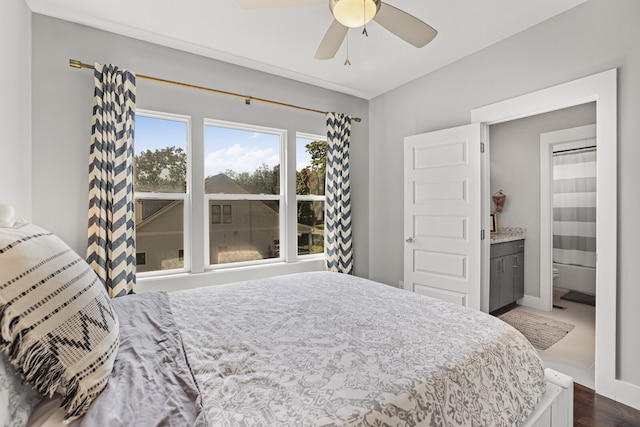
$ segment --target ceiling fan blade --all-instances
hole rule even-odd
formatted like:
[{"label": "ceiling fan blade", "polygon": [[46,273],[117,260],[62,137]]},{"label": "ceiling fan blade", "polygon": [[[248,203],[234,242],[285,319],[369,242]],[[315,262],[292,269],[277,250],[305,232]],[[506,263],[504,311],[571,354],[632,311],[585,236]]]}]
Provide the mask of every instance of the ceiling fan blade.
[{"label": "ceiling fan blade", "polygon": [[256,9],[279,8],[289,7],[306,6],[321,4],[327,4],[327,0],[236,0],[237,4],[242,8],[247,9]]},{"label": "ceiling fan blade", "polygon": [[321,60],[330,59],[334,57],[342,44],[347,34],[349,28],[341,24],[336,20],[334,19],[322,40],[315,55],[315,59]]},{"label": "ceiling fan blade", "polygon": [[423,47],[434,39],[438,32],[432,27],[415,17],[395,7],[383,2],[378,12],[374,18],[375,21],[389,31],[405,41],[419,48]]}]

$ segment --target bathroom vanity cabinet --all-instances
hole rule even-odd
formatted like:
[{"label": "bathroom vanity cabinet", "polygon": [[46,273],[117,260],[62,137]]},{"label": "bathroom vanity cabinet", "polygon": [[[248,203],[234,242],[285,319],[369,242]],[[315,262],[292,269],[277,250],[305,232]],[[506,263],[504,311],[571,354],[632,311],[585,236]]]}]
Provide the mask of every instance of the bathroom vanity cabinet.
[{"label": "bathroom vanity cabinet", "polygon": [[490,254],[490,288],[489,311],[492,312],[507,305],[516,301],[524,296],[524,240],[515,240],[502,243],[495,243],[491,245]]}]

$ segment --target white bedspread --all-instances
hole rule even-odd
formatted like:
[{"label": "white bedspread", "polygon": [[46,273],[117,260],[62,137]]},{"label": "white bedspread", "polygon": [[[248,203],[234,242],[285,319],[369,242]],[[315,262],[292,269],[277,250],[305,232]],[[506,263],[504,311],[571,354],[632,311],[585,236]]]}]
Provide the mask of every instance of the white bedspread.
[{"label": "white bedspread", "polygon": [[212,426],[246,425],[365,426],[396,425],[468,426],[515,426],[521,424],[536,406],[545,388],[543,367],[537,353],[523,336],[510,326],[489,315],[363,279],[340,274],[319,272],[298,274],[256,281],[170,293],[169,297],[175,320],[182,337],[188,360],[201,393],[208,423]]}]

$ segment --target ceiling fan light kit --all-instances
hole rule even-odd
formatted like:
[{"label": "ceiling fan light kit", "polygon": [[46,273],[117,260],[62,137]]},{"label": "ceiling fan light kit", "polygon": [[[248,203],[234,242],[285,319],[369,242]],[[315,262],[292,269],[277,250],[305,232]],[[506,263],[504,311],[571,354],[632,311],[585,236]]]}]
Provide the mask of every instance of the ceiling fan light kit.
[{"label": "ceiling fan light kit", "polygon": [[[415,47],[420,48],[431,42],[438,33],[434,28],[412,15],[386,3],[381,0],[236,0],[241,7],[249,9],[316,5],[328,1],[330,10],[334,18],[323,38],[315,54],[315,59],[324,60],[333,58],[343,43],[350,28],[365,27],[362,34],[367,35],[366,24],[373,20],[378,24],[396,36]],[[345,65],[350,65],[347,54]]]},{"label": "ceiling fan light kit", "polygon": [[381,0],[330,0],[329,6],[336,20],[346,27],[353,28],[364,26],[372,20],[380,8]]}]

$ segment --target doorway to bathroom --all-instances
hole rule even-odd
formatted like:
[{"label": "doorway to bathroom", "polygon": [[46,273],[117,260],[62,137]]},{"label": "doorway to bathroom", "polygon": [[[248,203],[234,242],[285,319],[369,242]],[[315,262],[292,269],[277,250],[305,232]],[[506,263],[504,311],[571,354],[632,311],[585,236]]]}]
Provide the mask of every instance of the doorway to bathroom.
[{"label": "doorway to bathroom", "polygon": [[[543,354],[546,365],[570,374],[577,382],[590,388],[595,388],[595,333],[597,216],[597,134],[594,116],[594,124],[570,128],[540,134],[540,218],[541,256],[540,260],[541,286],[550,285],[553,301],[552,318],[567,322],[575,326],[563,341]],[[551,269],[552,279],[548,280]]]},{"label": "doorway to bathroom", "polygon": [[[616,69],[604,72],[521,96],[474,109],[471,114],[471,123],[484,123],[484,145],[490,142],[489,127],[498,124],[574,106],[595,102],[596,106],[598,151],[597,204],[598,213],[597,242],[597,263],[596,292],[597,300],[595,326],[595,389],[597,393],[615,400],[625,393],[625,383],[616,379],[617,335],[616,313],[617,303],[617,147]],[[545,312],[551,311],[553,300],[551,287],[541,287],[539,282],[526,291],[522,303]],[[489,229],[489,217],[491,197],[489,174],[491,169],[490,160],[492,156],[488,154],[484,160],[483,171],[483,210],[486,214],[484,228]],[[482,253],[484,270],[482,276],[483,301],[488,301],[489,266],[490,242],[484,239]],[[527,200],[539,200],[539,193],[530,193]],[[551,260],[548,275],[550,282],[552,279]],[[505,209],[510,200],[507,192],[507,198]]]},{"label": "doorway to bathroom", "polygon": [[[525,295],[514,308],[520,317],[525,316],[551,323],[555,320],[564,323],[569,331],[560,341],[539,351],[546,366],[568,374],[587,387],[594,388],[595,350],[595,307],[562,300],[568,292],[595,295],[596,179],[595,151],[590,148],[595,145],[596,102],[592,102],[496,124],[489,127],[490,195],[501,193],[504,201],[501,209],[495,209],[500,233],[508,233],[513,230],[523,230],[524,242],[524,269]],[[552,265],[563,273],[558,277],[566,287],[553,288]],[[545,294],[556,298],[546,302]],[[594,160],[589,162],[579,162],[583,158]]]}]

